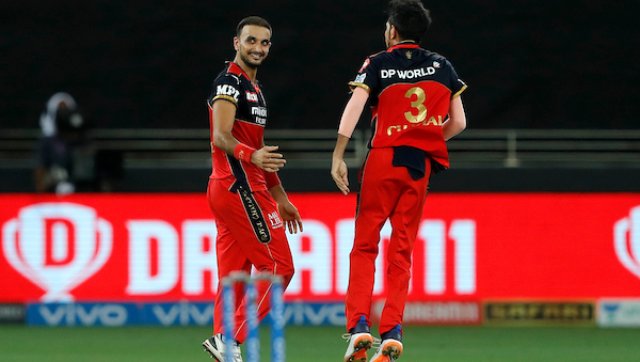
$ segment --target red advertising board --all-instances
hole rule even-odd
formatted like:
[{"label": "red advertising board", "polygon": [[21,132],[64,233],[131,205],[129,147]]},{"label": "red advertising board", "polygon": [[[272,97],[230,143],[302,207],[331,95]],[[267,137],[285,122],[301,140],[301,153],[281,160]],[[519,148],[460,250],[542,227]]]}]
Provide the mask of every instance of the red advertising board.
[{"label": "red advertising board", "polygon": [[[498,299],[563,299],[640,296],[640,194],[541,194],[537,193],[503,194],[429,194],[415,250],[410,300],[472,301]],[[211,300],[216,290],[215,247],[216,228],[203,194],[90,194],[61,197],[24,194],[2,194],[0,198],[1,253],[0,258],[0,302],[49,301],[146,301]],[[303,215],[304,232],[289,237],[297,273],[286,294],[288,300],[330,301],[342,299],[347,286],[349,253],[352,242],[356,195],[345,196],[335,193],[289,195]],[[385,288],[383,274],[385,245],[392,231],[385,225],[374,294],[383,295]]]}]

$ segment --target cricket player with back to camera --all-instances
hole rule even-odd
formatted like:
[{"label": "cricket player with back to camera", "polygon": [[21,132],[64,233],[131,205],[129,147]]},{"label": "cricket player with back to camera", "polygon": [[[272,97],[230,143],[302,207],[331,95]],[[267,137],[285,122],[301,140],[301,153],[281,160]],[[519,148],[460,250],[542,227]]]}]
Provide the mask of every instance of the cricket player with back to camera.
[{"label": "cricket player with back to camera", "polygon": [[348,170],[343,158],[346,147],[368,100],[372,110],[371,126],[373,133],[360,178],[361,186],[356,214],[354,243],[350,256],[350,274],[345,304],[348,344],[343,362],[367,361],[367,349],[372,347],[374,339],[371,334],[371,309],[376,257],[378,253],[381,229],[386,221],[391,220],[392,232],[387,253],[385,276],[386,296],[379,327],[381,341],[370,362],[394,361],[404,353],[402,324],[404,309],[409,287],[413,249],[425,201],[430,174],[450,167],[446,142],[466,128],[466,118],[460,94],[467,88],[449,61],[437,53],[421,48],[419,44],[431,23],[430,13],[419,0],[390,0],[385,33],[386,50],[368,57],[364,62],[354,81],[349,83],[353,91],[341,118],[333,156],[331,174],[338,188],[346,195],[349,191]]}]

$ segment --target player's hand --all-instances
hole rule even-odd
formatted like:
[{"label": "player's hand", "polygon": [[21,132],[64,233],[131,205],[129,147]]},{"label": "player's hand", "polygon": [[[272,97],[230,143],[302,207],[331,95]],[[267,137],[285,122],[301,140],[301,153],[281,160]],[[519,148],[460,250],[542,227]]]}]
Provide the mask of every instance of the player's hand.
[{"label": "player's hand", "polygon": [[303,232],[303,227],[300,215],[297,209],[292,203],[288,201],[282,203],[278,203],[278,211],[281,217],[285,223],[288,230],[290,234],[294,234],[298,232],[298,231]]},{"label": "player's hand", "polygon": [[265,146],[260,149],[254,152],[251,157],[251,162],[260,168],[266,171],[271,172],[276,172],[282,168],[283,168],[286,162],[282,154],[273,152],[278,150],[279,146]]},{"label": "player's hand", "polygon": [[340,159],[334,158],[332,164],[331,175],[339,190],[346,196],[349,192],[348,169],[344,160]]}]

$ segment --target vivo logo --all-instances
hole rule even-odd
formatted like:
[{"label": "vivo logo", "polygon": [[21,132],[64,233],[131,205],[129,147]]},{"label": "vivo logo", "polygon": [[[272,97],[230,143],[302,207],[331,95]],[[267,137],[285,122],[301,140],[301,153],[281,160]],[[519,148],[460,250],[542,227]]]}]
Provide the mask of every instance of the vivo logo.
[{"label": "vivo logo", "polygon": [[[210,303],[183,303],[40,303],[28,305],[28,325],[63,326],[94,326],[117,327],[128,325],[185,326],[210,326],[212,322],[213,310],[214,306]],[[289,325],[344,325],[344,303],[292,303],[285,305],[284,322]],[[264,323],[272,323],[272,316],[268,315]]]},{"label": "vivo logo", "polygon": [[154,304],[150,305],[151,313],[159,322],[162,326],[180,325],[184,326],[191,325],[210,325],[212,321],[213,311],[213,304],[194,304],[182,303],[178,304],[172,303],[167,303],[165,304]]},{"label": "vivo logo", "polygon": [[[213,311],[213,304],[197,303],[164,303],[162,304],[149,304],[144,307],[151,317],[150,324],[158,324],[166,326],[175,325],[210,325],[212,321]],[[344,303],[320,304],[294,303],[285,305],[285,310],[284,317],[287,324],[296,325],[344,325]]]},{"label": "vivo logo", "polygon": [[327,304],[315,304],[295,303],[286,305],[284,317],[287,324],[294,325],[330,325],[343,326],[345,318],[345,307],[343,303]]},{"label": "vivo logo", "polygon": [[45,325],[52,326],[94,326],[98,325],[109,326],[122,326],[127,324],[129,314],[125,305],[119,304],[75,304],[71,303],[60,304],[55,303],[51,304],[43,304],[33,305],[36,310],[35,315],[28,318],[41,318]]}]

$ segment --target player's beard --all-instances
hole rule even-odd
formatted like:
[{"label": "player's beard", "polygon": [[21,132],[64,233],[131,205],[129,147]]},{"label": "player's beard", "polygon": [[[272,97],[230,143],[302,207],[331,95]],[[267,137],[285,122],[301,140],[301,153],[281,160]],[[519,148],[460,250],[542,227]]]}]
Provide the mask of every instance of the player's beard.
[{"label": "player's beard", "polygon": [[248,56],[243,55],[245,54],[240,53],[240,57],[243,62],[249,67],[253,69],[257,69],[262,63],[266,58],[267,57],[262,57],[260,61],[257,62]]}]

